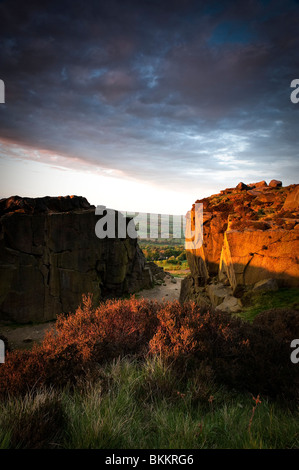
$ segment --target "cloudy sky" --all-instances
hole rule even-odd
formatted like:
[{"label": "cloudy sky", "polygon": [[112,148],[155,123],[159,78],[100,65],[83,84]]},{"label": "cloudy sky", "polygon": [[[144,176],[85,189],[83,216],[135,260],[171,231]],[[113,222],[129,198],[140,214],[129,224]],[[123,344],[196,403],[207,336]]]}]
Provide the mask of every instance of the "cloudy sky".
[{"label": "cloudy sky", "polygon": [[91,203],[119,209],[179,214],[187,211],[195,200],[237,185],[241,181],[248,183],[264,180],[279,179],[285,184],[298,183],[299,141],[299,105],[291,102],[291,81],[299,77],[299,0],[267,1],[254,0],[244,1],[142,0],[76,1],[0,0],[0,78],[5,82],[5,104],[0,104],[0,197],[60,195],[74,194],[85,196]]}]

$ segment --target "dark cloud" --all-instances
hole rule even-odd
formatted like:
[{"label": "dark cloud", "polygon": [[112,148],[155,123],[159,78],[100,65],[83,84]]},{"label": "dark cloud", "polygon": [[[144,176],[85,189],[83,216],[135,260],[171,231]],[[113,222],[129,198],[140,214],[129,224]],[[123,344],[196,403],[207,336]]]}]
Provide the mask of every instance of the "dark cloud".
[{"label": "dark cloud", "polygon": [[54,153],[61,156],[64,166],[84,162],[102,168],[114,168],[129,176],[165,184],[165,177],[160,168],[167,168],[170,181],[183,183],[202,175],[213,181],[227,173],[227,178],[240,180],[245,175],[257,175],[264,170],[279,171],[278,175],[290,182],[295,178],[294,168],[298,160],[298,119],[299,107],[290,102],[290,82],[297,77],[299,68],[298,41],[298,3],[294,1],[207,2],[180,0],[170,2],[152,1],[55,1],[47,2],[11,0],[0,2],[1,30],[1,77],[6,83],[6,105],[0,106],[0,134],[8,149],[9,142],[43,151],[39,157],[45,160]]}]

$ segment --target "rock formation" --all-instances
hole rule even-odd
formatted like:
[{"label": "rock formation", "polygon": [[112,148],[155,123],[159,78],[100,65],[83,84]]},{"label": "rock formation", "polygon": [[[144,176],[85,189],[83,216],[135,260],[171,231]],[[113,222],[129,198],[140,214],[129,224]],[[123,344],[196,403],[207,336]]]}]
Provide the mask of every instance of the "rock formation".
[{"label": "rock formation", "polygon": [[95,215],[95,208],[83,197],[71,196],[63,197],[23,198],[17,196],[0,200],[0,319],[23,323],[31,321],[46,321],[56,318],[57,314],[74,311],[81,302],[82,294],[92,293],[96,301],[102,298],[115,297],[151,286],[152,276],[136,240],[131,238],[111,238],[99,239],[95,234],[95,226],[100,217]]},{"label": "rock formation", "polygon": [[[187,250],[187,258],[190,268],[191,276],[183,281],[182,285],[181,300],[202,298],[203,288],[217,277],[220,284],[218,290],[229,288],[229,292],[223,292],[223,296],[213,303],[217,308],[225,299],[226,303],[233,303],[232,296],[239,297],[245,286],[253,286],[260,281],[274,279],[279,287],[299,287],[299,185],[291,185],[283,188],[280,181],[272,180],[269,185],[264,181],[247,185],[243,183],[239,183],[236,188],[230,188],[222,191],[218,194],[196,201],[203,204],[203,245],[198,249]],[[204,288],[204,293],[213,298],[214,289]],[[191,217],[194,216],[194,204],[191,211]]]}]

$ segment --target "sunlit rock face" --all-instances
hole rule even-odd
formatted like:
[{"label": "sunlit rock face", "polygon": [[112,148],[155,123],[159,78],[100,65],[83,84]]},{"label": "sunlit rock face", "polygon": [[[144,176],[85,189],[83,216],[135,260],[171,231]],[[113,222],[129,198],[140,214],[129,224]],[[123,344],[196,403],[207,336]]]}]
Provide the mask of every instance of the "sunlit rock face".
[{"label": "sunlit rock face", "polygon": [[95,301],[108,297],[116,297],[148,286],[149,278],[145,265],[145,259],[136,239],[128,238],[111,238],[99,239],[95,233],[95,226],[100,217],[95,215],[95,207],[89,204],[85,198],[74,196],[61,197],[27,198],[14,197],[0,200],[0,319],[23,323],[31,321],[45,321],[53,319],[60,313],[67,313],[75,310],[82,300],[82,294],[92,293]]},{"label": "sunlit rock face", "polygon": [[201,247],[195,250],[187,250],[187,258],[191,273],[191,279],[183,281],[184,299],[188,298],[187,283],[195,291],[197,287],[204,286],[217,276],[220,282],[231,287],[235,295],[241,287],[250,286],[265,279],[275,279],[279,287],[299,287],[299,185],[291,185],[284,188],[280,181],[272,180],[269,185],[264,181],[254,184],[239,183],[236,188],[230,188],[222,191],[218,194],[196,201],[203,204],[203,243]]}]

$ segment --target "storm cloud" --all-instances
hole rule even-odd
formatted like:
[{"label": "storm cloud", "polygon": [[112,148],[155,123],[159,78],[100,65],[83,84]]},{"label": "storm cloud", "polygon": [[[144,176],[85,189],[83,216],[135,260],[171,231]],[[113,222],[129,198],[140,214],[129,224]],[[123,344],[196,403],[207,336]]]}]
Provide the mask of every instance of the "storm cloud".
[{"label": "storm cloud", "polygon": [[278,177],[288,184],[295,182],[298,174],[298,128],[299,106],[290,101],[291,81],[299,76],[298,2],[293,0],[280,1],[220,2],[206,2],[187,0],[165,1],[55,1],[47,2],[11,0],[0,2],[1,32],[1,62],[0,77],[6,84],[6,105],[0,105],[0,153],[3,159],[30,159],[65,168],[95,169],[104,173],[162,185],[197,186],[199,181],[218,190],[242,180],[246,182]]}]

